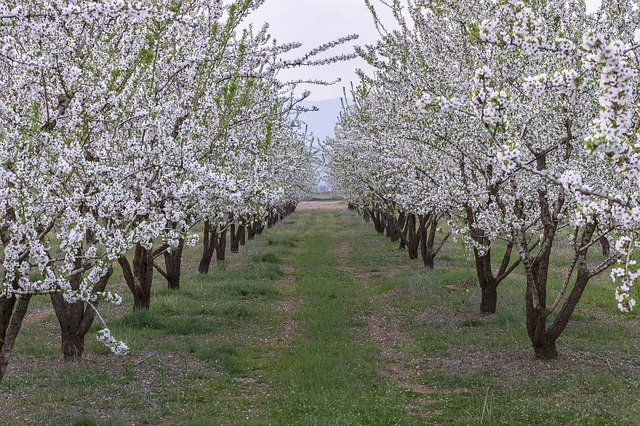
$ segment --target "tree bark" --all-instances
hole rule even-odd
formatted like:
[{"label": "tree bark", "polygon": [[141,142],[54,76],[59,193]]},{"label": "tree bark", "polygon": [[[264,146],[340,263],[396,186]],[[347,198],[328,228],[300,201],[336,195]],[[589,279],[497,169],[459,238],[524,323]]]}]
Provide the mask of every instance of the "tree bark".
[{"label": "tree bark", "polygon": [[230,226],[230,230],[231,240],[230,249],[232,253],[238,253],[239,251],[240,239],[239,231],[240,233],[240,227],[235,224],[237,223],[232,223]]},{"label": "tree bark", "polygon": [[537,359],[542,360],[552,360],[557,359],[559,355],[556,346],[556,342],[547,341],[543,341],[538,343],[534,345],[534,352]]},{"label": "tree bark", "polygon": [[135,249],[132,267],[125,255],[118,260],[124,275],[125,281],[132,293],[134,298],[134,310],[148,310],[150,306],[151,289],[153,274],[153,254],[152,250],[148,250],[138,244]]},{"label": "tree bark", "polygon": [[474,252],[476,271],[481,292],[481,296],[480,311],[484,313],[495,313],[497,308],[497,289],[499,282],[494,276],[491,261],[491,249],[489,248],[486,252],[482,253],[478,249],[474,248]]},{"label": "tree bark", "polygon": [[497,285],[494,283],[483,286],[482,292],[481,299],[480,311],[484,313],[488,313],[492,314],[496,312],[497,306]]},{"label": "tree bark", "polygon": [[0,298],[0,331],[1,335],[0,344],[0,383],[6,374],[10,358],[16,338],[23,323],[24,318],[27,312],[31,296],[25,296],[18,299],[15,296],[10,299],[4,297]]},{"label": "tree bark", "polygon": [[174,290],[180,289],[181,273],[181,265],[184,248],[184,239],[181,238],[177,247],[168,252],[168,250],[164,252],[165,267],[165,271],[158,270],[166,279],[168,284],[168,288]]},{"label": "tree bark", "polygon": [[[534,350],[535,356],[542,360],[549,360],[557,358],[558,354],[555,345],[558,335],[554,336],[549,334],[547,328],[547,318],[550,312],[547,308],[547,294],[548,276],[552,247],[560,224],[559,213],[563,208],[565,200],[561,193],[551,207],[546,189],[542,188],[538,190],[538,201],[540,212],[540,221],[542,225],[542,233],[540,247],[535,257],[529,247],[527,236],[524,229],[514,229],[514,238],[525,270],[526,284],[526,328]],[[524,207],[521,201],[517,201],[514,210],[517,218],[524,220]],[[546,157],[542,155],[536,159],[538,170],[546,169]]]},{"label": "tree bark", "polygon": [[239,235],[239,242],[241,246],[247,245],[246,244],[246,225],[243,224],[239,226],[239,231],[238,229]]},{"label": "tree bark", "polygon": [[386,223],[383,216],[382,212],[378,211],[377,214],[377,219],[379,227],[378,233],[381,235],[382,235],[385,233],[386,229]]},{"label": "tree bark", "polygon": [[607,257],[611,255],[611,249],[609,241],[607,237],[606,236],[602,236],[599,240],[602,248],[602,256]]},{"label": "tree bark", "polygon": [[214,246],[216,254],[217,261],[224,261],[226,257],[227,237],[227,228],[223,228],[225,229],[221,231],[217,234],[217,237],[214,242]]},{"label": "tree bark", "polygon": [[248,240],[253,240],[255,237],[255,226],[253,223],[249,223],[247,226],[247,231],[248,237],[247,235]]},{"label": "tree bark", "polygon": [[395,225],[391,214],[384,214],[383,219],[386,225],[386,235],[392,242],[396,242],[397,238],[395,234]]},{"label": "tree bark", "polygon": [[369,223],[370,222],[372,217],[371,214],[367,208],[364,208],[363,211],[363,221],[364,219],[365,223]]},{"label": "tree bark", "polygon": [[204,227],[203,244],[203,253],[199,265],[198,272],[201,274],[208,274],[215,249],[215,245],[214,243],[216,230],[212,227],[210,221],[205,221]]},{"label": "tree bark", "polygon": [[502,258],[501,265],[496,275],[493,271],[491,242],[482,229],[475,228],[475,215],[472,209],[466,206],[466,221],[472,239],[481,246],[486,247],[486,250],[482,251],[475,246],[473,250],[477,277],[481,293],[480,311],[484,313],[495,313],[497,309],[497,289],[500,283],[520,264],[520,260],[511,263],[511,257],[514,245],[513,242],[509,242]]},{"label": "tree bark", "polygon": [[[74,362],[82,359],[85,343],[85,337],[94,321],[95,317],[95,309],[98,305],[97,301],[93,303],[93,307],[84,302],[68,303],[60,293],[51,293],[51,300],[61,331],[61,348],[64,362]],[[109,267],[107,274],[95,285],[94,292],[104,292],[108,282],[113,273],[113,268]],[[78,275],[72,279],[71,284],[74,290],[78,290],[82,281],[82,276]]]},{"label": "tree bark", "polygon": [[420,244],[421,253],[424,265],[430,269],[434,269],[435,254],[434,247],[438,221],[435,212],[428,215],[420,217],[420,227],[422,234]]},{"label": "tree bark", "polygon": [[404,211],[399,214],[397,222],[397,232],[399,240],[399,249],[403,250],[406,249],[406,241],[407,243],[406,234],[406,226],[407,216]]},{"label": "tree bark", "polygon": [[408,242],[407,247],[410,260],[411,259],[416,259],[418,256],[418,251],[421,238],[421,232],[417,232],[416,229],[417,222],[416,221],[416,215],[412,213],[408,215],[407,222],[407,240]]},{"label": "tree bark", "polygon": [[380,211],[374,210],[373,209],[372,218],[376,232],[379,234],[384,234],[385,228],[382,215]]},{"label": "tree bark", "polygon": [[256,228],[255,233],[255,235],[262,235],[265,226],[263,221],[259,221],[255,223]]}]

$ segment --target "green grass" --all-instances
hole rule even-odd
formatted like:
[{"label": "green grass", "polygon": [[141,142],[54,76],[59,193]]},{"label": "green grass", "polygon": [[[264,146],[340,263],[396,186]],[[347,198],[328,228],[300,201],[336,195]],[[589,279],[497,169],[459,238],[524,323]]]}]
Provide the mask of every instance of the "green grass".
[{"label": "green grass", "polygon": [[275,254],[273,253],[263,253],[265,254],[253,256],[252,259],[256,262],[267,263],[276,264],[280,264],[282,263],[282,259]]},{"label": "green grass", "polygon": [[284,391],[274,395],[269,421],[278,424],[317,424],[328,420],[335,424],[358,424],[373,423],[392,424],[408,422],[407,414],[396,403],[403,398],[392,385],[380,380],[377,369],[380,360],[376,350],[366,338],[366,329],[357,321],[363,312],[371,308],[369,300],[370,290],[354,281],[350,275],[339,271],[338,247],[345,236],[343,231],[336,235],[328,233],[322,224],[330,221],[330,213],[321,213],[313,216],[305,216],[304,248],[298,251],[292,261],[297,277],[297,293],[302,303],[297,314],[297,322],[303,327],[295,338],[290,349],[273,360],[267,371],[268,376]]},{"label": "green grass", "polygon": [[[349,211],[299,212],[257,238],[205,275],[196,274],[200,247],[185,250],[183,286],[179,291],[167,290],[160,276],[155,277],[151,311],[131,313],[131,300],[117,270],[111,286],[125,296],[124,307],[101,307],[115,335],[131,345],[132,355],[121,359],[111,356],[90,334],[87,338],[85,363],[65,365],[60,361],[57,323],[52,315],[23,326],[8,375],[0,387],[0,424],[104,425],[135,424],[430,424],[490,424],[640,424],[640,326],[638,316],[624,317],[615,311],[610,280],[604,275],[590,284],[558,347],[562,358],[550,363],[534,361],[524,326],[522,277],[520,270],[500,285],[497,315],[481,316],[476,313],[479,303],[472,261],[459,243],[449,242],[432,271],[424,268]],[[568,254],[560,245],[553,263],[551,290],[557,290]],[[47,298],[35,298],[31,311],[47,311],[49,304]]]},{"label": "green grass", "polygon": [[312,196],[306,199],[306,201],[341,201],[342,199],[336,195],[332,193],[325,193],[323,194],[315,194]]}]

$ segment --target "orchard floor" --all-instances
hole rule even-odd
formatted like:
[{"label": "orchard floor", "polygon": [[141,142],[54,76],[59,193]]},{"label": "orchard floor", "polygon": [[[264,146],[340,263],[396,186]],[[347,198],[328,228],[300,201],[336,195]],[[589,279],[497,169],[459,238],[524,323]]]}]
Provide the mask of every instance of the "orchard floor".
[{"label": "orchard floor", "polygon": [[[522,279],[517,273],[501,286],[498,315],[482,316],[476,313],[478,302],[473,267],[459,243],[449,242],[433,271],[426,270],[340,204],[316,202],[303,208],[253,241],[206,276],[195,274],[200,248],[189,249],[185,255],[183,288],[177,292],[164,289],[161,277],[156,277],[151,311],[131,314],[128,298],[124,306],[102,309],[115,335],[133,348],[130,356],[121,359],[111,356],[89,334],[84,362],[64,365],[58,353],[58,327],[45,299],[36,300],[18,342],[7,378],[0,386],[0,424],[272,424],[295,425],[332,424],[640,424],[640,318],[620,316],[613,307],[611,282],[606,276],[591,285],[559,345],[561,358],[551,363],[533,360],[524,328]],[[559,273],[568,260],[561,255],[555,260],[554,271]]]}]

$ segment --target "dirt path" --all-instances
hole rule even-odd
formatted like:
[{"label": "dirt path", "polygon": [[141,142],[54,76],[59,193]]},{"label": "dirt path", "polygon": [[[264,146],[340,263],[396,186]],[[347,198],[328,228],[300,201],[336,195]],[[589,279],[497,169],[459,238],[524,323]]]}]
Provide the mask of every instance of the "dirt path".
[{"label": "dirt path", "polygon": [[347,210],[347,203],[340,201],[304,201],[299,203],[295,211],[332,211]]}]

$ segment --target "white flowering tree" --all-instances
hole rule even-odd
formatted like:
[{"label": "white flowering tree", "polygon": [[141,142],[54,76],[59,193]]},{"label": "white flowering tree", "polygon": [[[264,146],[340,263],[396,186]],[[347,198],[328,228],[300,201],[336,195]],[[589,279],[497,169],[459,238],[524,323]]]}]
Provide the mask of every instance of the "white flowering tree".
[{"label": "white flowering tree", "polygon": [[[621,224],[600,206],[598,218],[587,214],[567,169],[581,176],[581,184],[607,194],[622,188],[607,161],[590,156],[582,141],[590,132],[589,124],[597,115],[595,86],[584,82],[584,91],[562,90],[567,80],[576,81],[576,74],[568,70],[556,72],[557,58],[545,50],[567,50],[570,43],[558,39],[554,45],[539,46],[534,57],[510,46],[512,34],[530,26],[513,2],[430,2],[417,0],[409,2],[409,18],[404,17],[399,1],[392,4],[400,29],[384,36],[381,42],[361,52],[378,70],[373,78],[365,78],[363,102],[372,110],[360,116],[348,111],[337,130],[341,141],[332,145],[333,184],[354,195],[353,202],[371,197],[407,204],[410,210],[425,207],[450,214],[452,227],[473,249],[482,296],[481,310],[495,312],[498,284],[521,263],[526,279],[526,315],[528,331],[536,356],[544,360],[557,357],[556,341],[565,328],[590,279],[609,268],[618,259],[618,253],[600,255],[594,252],[596,244],[608,245],[608,238],[617,232]],[[582,2],[550,1],[539,7],[540,20],[559,33],[584,33],[597,19],[587,13]],[[560,289],[554,296],[549,293],[549,262],[561,246],[574,252]],[[565,185],[555,185],[548,177],[564,176]],[[494,36],[493,32],[506,22],[513,26]],[[413,183],[415,179],[430,182],[422,187]],[[493,267],[494,252],[499,253],[499,262]],[[517,44],[526,51],[527,40]],[[418,108],[408,98],[419,99]],[[504,250],[495,244],[504,240]],[[401,173],[412,169],[414,175]]]},{"label": "white flowering tree", "polygon": [[[553,92],[584,96],[590,107],[597,111],[589,121],[580,124],[589,128],[581,140],[585,150],[599,162],[608,164],[617,176],[609,186],[595,185],[589,181],[589,172],[573,166],[559,173],[537,173],[543,178],[575,194],[578,200],[576,215],[587,221],[612,221],[623,230],[616,243],[616,248],[622,256],[622,267],[612,270],[612,277],[620,282],[615,295],[620,311],[627,312],[634,310],[637,296],[633,296],[633,284],[640,274],[632,254],[638,246],[638,164],[636,148],[638,137],[637,120],[638,82],[638,25],[640,21],[638,2],[603,1],[601,7],[582,28],[561,28],[545,18],[544,10],[526,2],[514,1],[500,6],[496,17],[483,21],[478,30],[482,40],[505,49],[518,49],[533,62],[538,62],[541,56],[549,56],[555,65],[546,72],[528,75],[525,88],[534,93]],[[518,146],[505,147],[505,167],[530,169],[520,154]],[[563,24],[570,20],[572,11],[565,9],[556,15],[556,20]]]},{"label": "white flowering tree", "polygon": [[[133,25],[144,21],[149,15],[148,11],[109,2],[73,4],[20,1],[0,6],[0,31],[3,40],[0,64],[3,76],[0,101],[2,199],[0,209],[3,290],[0,300],[0,377],[4,375],[12,348],[32,295],[50,294],[62,328],[62,347],[65,358],[72,358],[82,351],[82,343],[77,341],[78,335],[84,335],[93,321],[98,300],[102,298],[118,303],[120,298],[104,291],[111,272],[110,263],[121,254],[137,225],[121,214],[121,206],[105,198],[101,188],[117,175],[100,161],[99,152],[111,142],[110,126],[124,123],[120,107],[121,96],[127,96],[127,88],[119,85],[117,70],[132,64],[134,58],[124,56],[122,62],[114,63],[113,56],[119,47],[113,41],[120,39],[135,52],[135,37],[127,38]],[[105,327],[98,337],[116,353],[126,353],[126,345],[115,340]]]},{"label": "white flowering tree", "polygon": [[[119,304],[122,298],[105,290],[116,260],[121,265],[136,308],[148,308],[154,265],[174,287],[179,285],[181,251],[185,240],[196,243],[188,230],[207,217],[250,216],[274,209],[290,211],[308,188],[310,156],[291,107],[271,108],[289,103],[293,87],[277,81],[277,71],[287,66],[315,64],[310,55],[294,64],[280,59],[281,53],[291,48],[268,43],[267,29],[238,31],[239,23],[262,1],[238,0],[225,5],[221,2],[139,2],[135,6],[117,1],[79,2],[16,0],[0,6],[0,100],[0,274],[3,283],[0,298],[0,380],[4,375],[11,352],[32,296],[49,295],[61,327],[62,353],[68,361],[82,356],[85,336],[96,316],[104,323],[96,308],[100,299]],[[116,354],[125,354],[128,346],[116,340],[105,325],[97,337]],[[164,254],[165,269],[155,261]],[[251,185],[243,185],[247,169]],[[349,39],[326,45],[320,52]],[[281,160],[295,168],[278,167]]]}]

